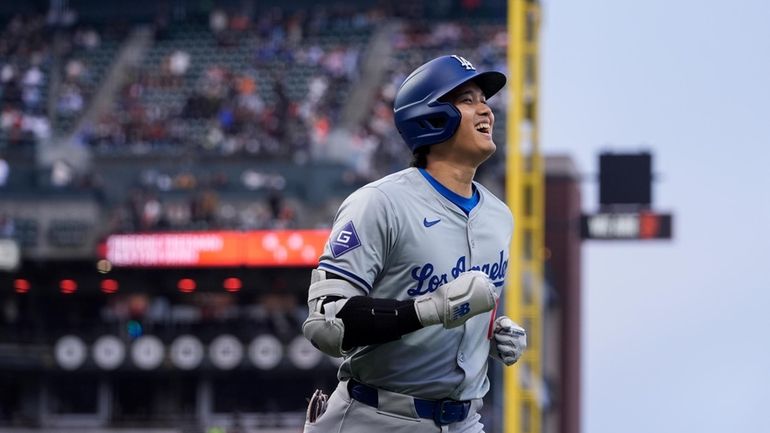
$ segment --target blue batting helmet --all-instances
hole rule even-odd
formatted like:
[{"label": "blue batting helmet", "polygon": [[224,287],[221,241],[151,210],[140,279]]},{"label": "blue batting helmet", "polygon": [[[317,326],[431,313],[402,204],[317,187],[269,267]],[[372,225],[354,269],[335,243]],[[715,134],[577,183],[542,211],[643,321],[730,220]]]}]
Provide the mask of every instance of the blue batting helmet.
[{"label": "blue batting helmet", "polygon": [[422,65],[409,75],[399,88],[394,101],[394,119],[397,129],[412,152],[421,147],[440,143],[450,138],[456,131],[460,123],[461,115],[459,111],[452,103],[438,100],[466,82],[473,81],[479,86],[487,98],[498,92],[506,83],[506,76],[498,71],[477,72],[474,66],[465,58],[455,55],[447,55],[432,60]]}]

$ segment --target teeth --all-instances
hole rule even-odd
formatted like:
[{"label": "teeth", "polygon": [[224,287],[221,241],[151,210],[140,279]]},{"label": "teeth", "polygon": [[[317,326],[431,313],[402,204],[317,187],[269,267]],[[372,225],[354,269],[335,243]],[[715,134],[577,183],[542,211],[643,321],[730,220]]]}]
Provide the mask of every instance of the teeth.
[{"label": "teeth", "polygon": [[479,131],[486,132],[490,129],[490,124],[485,122],[477,124],[475,128]]}]

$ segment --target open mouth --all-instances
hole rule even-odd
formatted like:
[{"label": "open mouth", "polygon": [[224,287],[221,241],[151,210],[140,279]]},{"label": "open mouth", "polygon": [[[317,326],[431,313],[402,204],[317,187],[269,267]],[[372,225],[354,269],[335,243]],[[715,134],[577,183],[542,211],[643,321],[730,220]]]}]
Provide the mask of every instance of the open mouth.
[{"label": "open mouth", "polygon": [[481,122],[474,127],[477,131],[487,135],[489,135],[491,131],[491,124],[487,122]]}]

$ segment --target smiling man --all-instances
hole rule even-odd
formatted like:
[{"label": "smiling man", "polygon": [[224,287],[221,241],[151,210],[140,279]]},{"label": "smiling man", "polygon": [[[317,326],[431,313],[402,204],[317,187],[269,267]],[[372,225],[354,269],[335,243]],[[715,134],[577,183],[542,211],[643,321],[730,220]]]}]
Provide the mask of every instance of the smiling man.
[{"label": "smiling man", "polygon": [[399,88],[394,105],[395,124],[414,157],[413,166],[360,188],[344,201],[336,216],[331,235],[317,269],[313,271],[308,299],[309,315],[303,326],[303,334],[319,349],[332,356],[345,358],[337,375],[341,382],[329,399],[318,391],[310,400],[305,432],[484,432],[478,412],[489,386],[486,361],[490,356],[510,366],[517,361],[526,347],[526,332],[504,315],[495,319],[495,308],[506,277],[513,224],[509,208],[474,179],[477,168],[497,150],[492,137],[495,118],[486,101],[504,86],[506,79],[502,72],[478,72],[467,59],[454,55],[436,58],[416,69]]}]

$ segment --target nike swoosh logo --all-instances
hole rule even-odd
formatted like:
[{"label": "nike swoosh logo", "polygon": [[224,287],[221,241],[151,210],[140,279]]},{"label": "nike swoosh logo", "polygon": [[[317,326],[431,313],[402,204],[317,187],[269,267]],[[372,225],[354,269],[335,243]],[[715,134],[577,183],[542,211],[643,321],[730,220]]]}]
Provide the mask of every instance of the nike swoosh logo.
[{"label": "nike swoosh logo", "polygon": [[442,220],[438,219],[434,221],[428,221],[425,217],[423,223],[426,228],[430,227],[440,222]]}]

